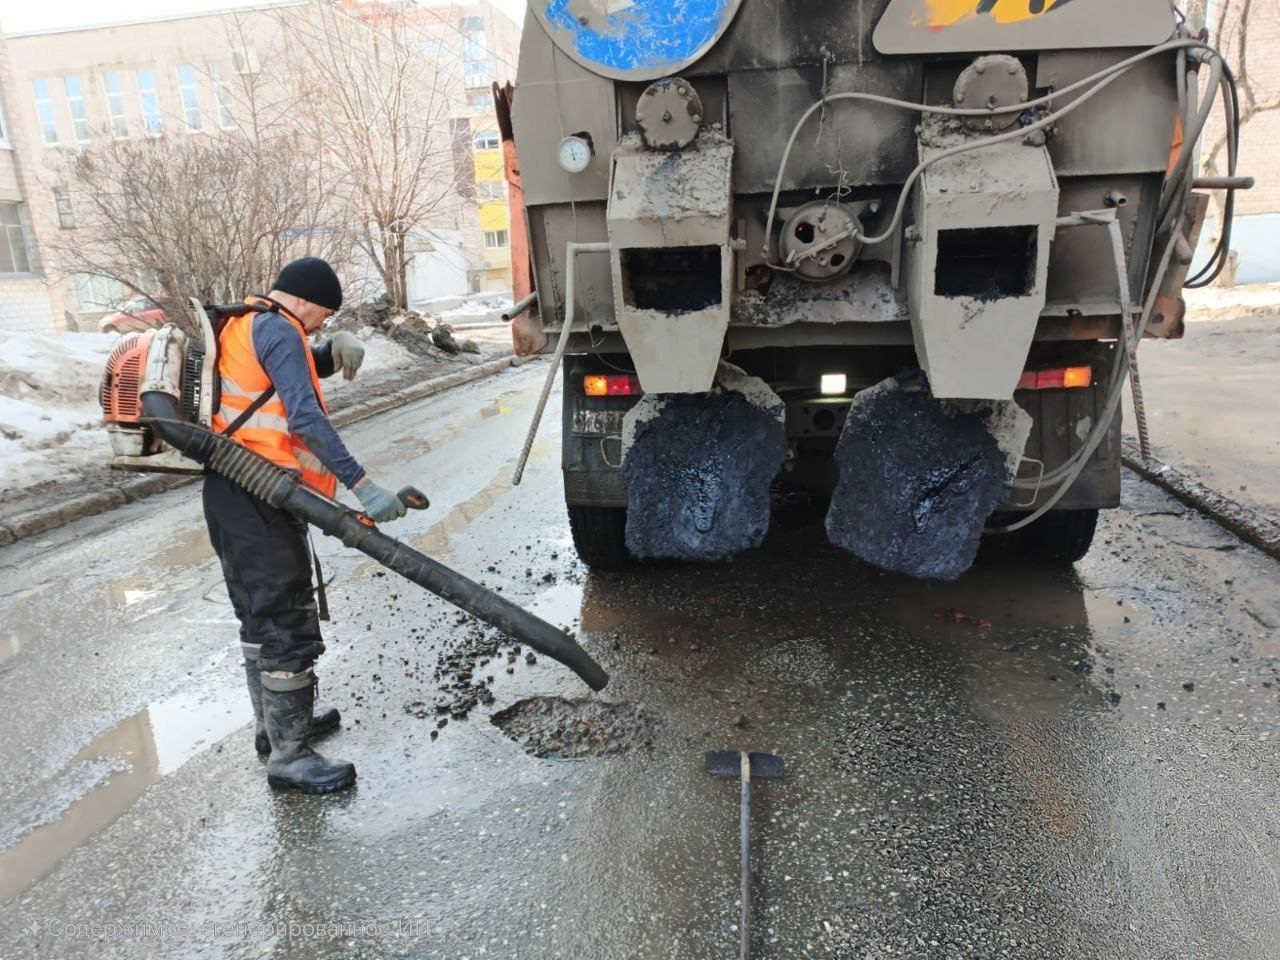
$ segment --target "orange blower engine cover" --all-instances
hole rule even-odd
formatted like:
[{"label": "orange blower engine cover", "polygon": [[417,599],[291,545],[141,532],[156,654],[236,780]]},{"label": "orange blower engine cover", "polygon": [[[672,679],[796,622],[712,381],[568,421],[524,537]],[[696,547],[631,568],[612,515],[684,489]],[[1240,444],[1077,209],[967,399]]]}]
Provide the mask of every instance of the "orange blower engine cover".
[{"label": "orange blower engine cover", "polygon": [[150,333],[125,337],[119,342],[109,355],[100,389],[100,402],[105,423],[130,424],[139,424],[142,417],[141,392],[141,381],[151,338]]}]

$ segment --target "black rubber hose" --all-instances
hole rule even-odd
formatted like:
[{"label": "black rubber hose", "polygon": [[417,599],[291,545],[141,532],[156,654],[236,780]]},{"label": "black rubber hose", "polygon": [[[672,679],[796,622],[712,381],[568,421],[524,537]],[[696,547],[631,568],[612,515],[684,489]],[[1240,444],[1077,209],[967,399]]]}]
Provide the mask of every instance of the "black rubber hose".
[{"label": "black rubber hose", "polygon": [[497,594],[401,542],[382,533],[362,514],[316,493],[298,481],[294,475],[235,442],[184,419],[177,399],[164,392],[147,392],[142,395],[144,420],[165,442],[183,454],[230,479],[271,506],[285,510],[330,535],[506,634],[570,668],[595,691],[605,688],[609,675],[575,642],[562,631]]}]

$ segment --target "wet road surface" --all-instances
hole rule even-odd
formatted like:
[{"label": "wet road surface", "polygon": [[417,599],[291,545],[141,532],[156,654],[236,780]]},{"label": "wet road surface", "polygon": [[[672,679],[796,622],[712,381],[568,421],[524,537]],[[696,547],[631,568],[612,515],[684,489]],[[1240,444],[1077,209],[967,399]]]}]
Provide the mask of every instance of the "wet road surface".
[{"label": "wet road surface", "polygon": [[[865,567],[827,545],[819,525],[784,517],[763,549],[725,565],[651,567],[625,577],[586,575],[569,542],[558,473],[558,417],[547,417],[523,485],[512,488],[509,474],[545,368],[538,364],[414,404],[345,430],[354,452],[386,484],[418,483],[433,505],[388,529],[576,633],[615,678],[599,700],[620,704],[620,728],[581,759],[555,759],[581,737],[571,712],[588,691],[564,668],[493,642],[448,606],[329,539],[317,541],[332,582],[321,698],[342,708],[344,728],[320,748],[358,764],[357,789],[335,798],[272,794],[253,750],[233,617],[203,530],[197,490],[184,489],[0,550],[0,957],[707,958],[736,955],[737,785],[703,773],[704,750],[743,747],[781,754],[789,775],[753,793],[757,957],[1274,958],[1280,938],[1280,763],[1280,567],[1147,485],[1126,476],[1126,508],[1106,515],[1092,555],[1069,572],[991,560],[952,584],[924,584]],[[562,697],[533,756],[489,720],[529,697]],[[494,699],[450,719],[446,686],[470,668]],[[625,730],[633,717],[652,717],[651,728]]]}]

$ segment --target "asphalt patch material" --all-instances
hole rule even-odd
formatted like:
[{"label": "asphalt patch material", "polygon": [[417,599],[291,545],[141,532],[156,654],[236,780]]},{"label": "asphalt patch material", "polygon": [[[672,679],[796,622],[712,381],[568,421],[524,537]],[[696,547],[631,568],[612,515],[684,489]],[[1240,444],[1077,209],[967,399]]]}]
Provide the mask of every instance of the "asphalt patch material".
[{"label": "asphalt patch material", "polygon": [[626,545],[634,557],[697,560],[719,560],[760,545],[768,530],[770,514],[770,487],[785,458],[786,442],[780,414],[781,403],[765,408],[736,389],[708,395],[672,395],[646,399],[648,415],[635,420],[623,468],[628,497]]},{"label": "asphalt patch material", "polygon": [[532,756],[549,759],[571,759],[609,756],[651,747],[657,724],[657,717],[642,704],[612,703],[586,698],[571,700],[558,697],[531,697],[493,715],[490,721]]},{"label": "asphalt patch material", "polygon": [[922,579],[954,580],[972,565],[987,518],[1007,498],[1012,484],[1007,459],[981,414],[959,412],[934,399],[923,387],[890,379],[856,395],[834,454],[840,476],[825,523],[829,540],[869,563]]}]

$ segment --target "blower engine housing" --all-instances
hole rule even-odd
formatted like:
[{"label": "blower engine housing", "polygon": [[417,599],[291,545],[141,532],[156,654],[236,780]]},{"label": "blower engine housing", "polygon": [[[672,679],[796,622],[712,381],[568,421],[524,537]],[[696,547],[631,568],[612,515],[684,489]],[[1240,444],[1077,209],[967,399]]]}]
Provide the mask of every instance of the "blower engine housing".
[{"label": "blower engine housing", "polygon": [[197,340],[172,323],[121,339],[108,358],[98,395],[113,454],[108,466],[118,470],[198,475],[204,473],[204,467],[166,444],[143,419],[142,393],[156,390],[175,397],[187,422],[209,427],[217,401],[216,375],[218,340],[208,311],[194,298],[190,303],[201,338]]}]

